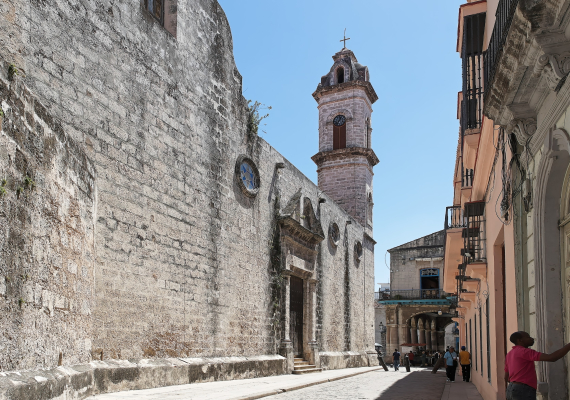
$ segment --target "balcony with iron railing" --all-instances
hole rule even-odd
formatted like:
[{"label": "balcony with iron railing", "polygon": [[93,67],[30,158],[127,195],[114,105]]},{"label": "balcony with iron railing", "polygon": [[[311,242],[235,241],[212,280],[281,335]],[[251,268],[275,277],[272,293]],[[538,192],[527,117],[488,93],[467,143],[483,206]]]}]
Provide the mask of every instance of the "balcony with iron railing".
[{"label": "balcony with iron railing", "polygon": [[461,206],[451,206],[446,208],[446,213],[444,225],[445,230],[456,228],[462,228],[466,227],[466,223]]},{"label": "balcony with iron railing", "polygon": [[462,236],[464,240],[464,247],[462,253],[465,265],[473,263],[486,263],[485,220],[484,215],[485,205],[485,201],[478,201],[474,202],[465,203],[465,210],[464,214],[467,225],[463,230]]},{"label": "balcony with iron railing", "polygon": [[468,135],[479,132],[482,123],[483,115],[483,85],[484,81],[483,72],[483,42],[486,13],[480,13],[464,17],[461,53],[462,61],[462,94],[461,111],[461,129],[463,135]]},{"label": "balcony with iron railing", "polygon": [[388,293],[380,293],[376,292],[375,296],[377,300],[434,300],[445,299],[450,295],[441,289],[410,289],[408,290],[392,290]]},{"label": "balcony with iron railing", "polygon": [[497,66],[500,60],[506,40],[519,0],[500,0],[498,4],[495,16],[496,18],[488,47],[485,53],[484,64],[484,79],[485,97],[490,92],[490,88],[493,83]]}]

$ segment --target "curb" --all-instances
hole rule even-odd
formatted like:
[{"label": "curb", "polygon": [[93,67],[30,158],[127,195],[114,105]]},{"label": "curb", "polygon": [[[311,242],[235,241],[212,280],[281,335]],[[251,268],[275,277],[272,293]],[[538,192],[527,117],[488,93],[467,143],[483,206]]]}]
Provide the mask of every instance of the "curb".
[{"label": "curb", "polygon": [[373,369],[365,371],[362,371],[341,376],[317,381],[295,386],[270,391],[243,397],[234,398],[230,400],[256,400],[262,398],[279,394],[286,392],[289,392],[321,384],[335,381],[347,378],[383,369],[380,367],[378,367]]}]

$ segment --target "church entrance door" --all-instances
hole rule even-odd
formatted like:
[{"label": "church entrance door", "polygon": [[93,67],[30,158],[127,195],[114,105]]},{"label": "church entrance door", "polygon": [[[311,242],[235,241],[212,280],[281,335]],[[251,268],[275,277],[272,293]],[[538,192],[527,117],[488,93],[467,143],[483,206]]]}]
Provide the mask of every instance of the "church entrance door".
[{"label": "church entrance door", "polygon": [[295,276],[291,276],[290,281],[290,331],[294,354],[296,356],[302,357],[303,353],[303,280]]}]

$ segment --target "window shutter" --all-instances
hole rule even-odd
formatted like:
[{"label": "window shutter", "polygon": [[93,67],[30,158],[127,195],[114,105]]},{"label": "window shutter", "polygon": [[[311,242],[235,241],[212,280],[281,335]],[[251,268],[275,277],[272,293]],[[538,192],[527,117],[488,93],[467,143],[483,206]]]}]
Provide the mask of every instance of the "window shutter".
[{"label": "window shutter", "polygon": [[177,0],[163,0],[165,5],[164,10],[164,27],[175,39],[177,36]]},{"label": "window shutter", "polygon": [[346,148],[346,124],[344,124],[340,127],[339,132],[339,148]]}]

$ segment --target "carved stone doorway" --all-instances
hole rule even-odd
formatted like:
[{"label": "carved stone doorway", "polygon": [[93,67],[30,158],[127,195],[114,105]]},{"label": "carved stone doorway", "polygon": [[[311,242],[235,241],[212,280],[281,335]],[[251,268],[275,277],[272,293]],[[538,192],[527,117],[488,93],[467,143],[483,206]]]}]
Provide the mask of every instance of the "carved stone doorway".
[{"label": "carved stone doorway", "polygon": [[294,355],[297,357],[303,357],[303,305],[303,292],[304,284],[303,279],[291,275],[290,280],[290,327],[291,339],[293,346]]}]

